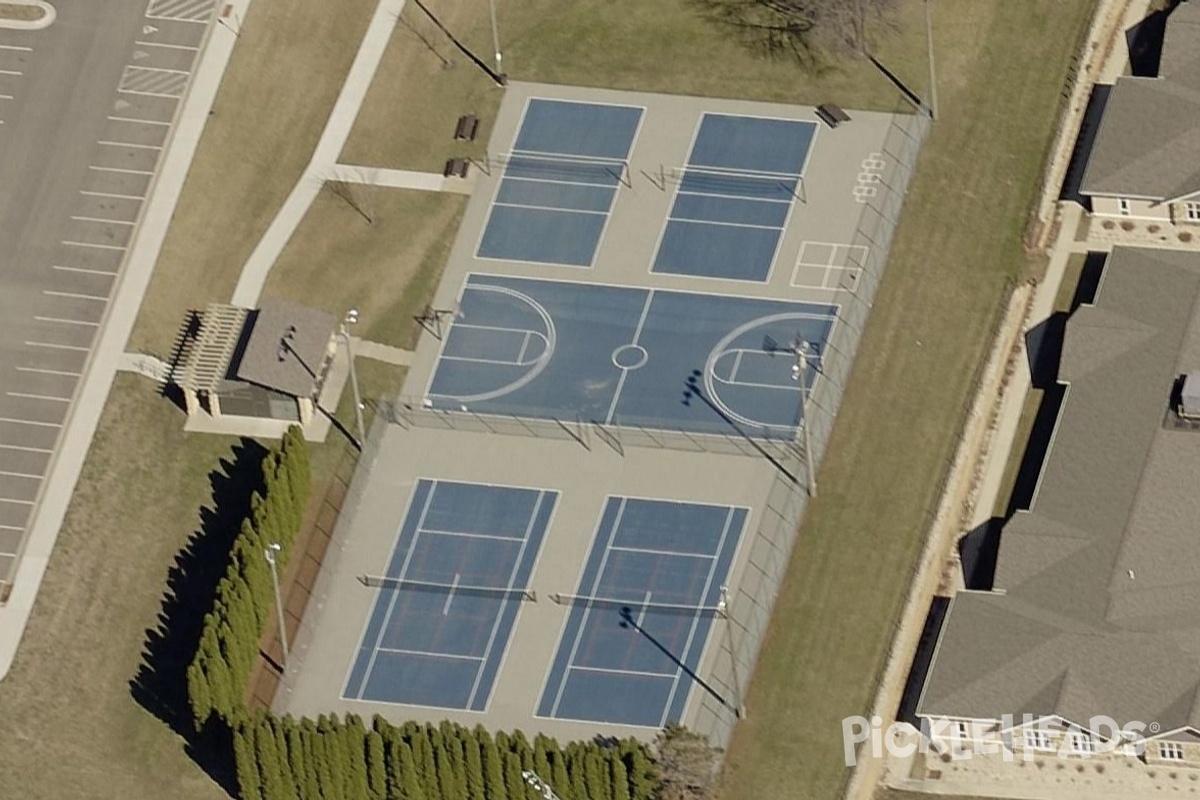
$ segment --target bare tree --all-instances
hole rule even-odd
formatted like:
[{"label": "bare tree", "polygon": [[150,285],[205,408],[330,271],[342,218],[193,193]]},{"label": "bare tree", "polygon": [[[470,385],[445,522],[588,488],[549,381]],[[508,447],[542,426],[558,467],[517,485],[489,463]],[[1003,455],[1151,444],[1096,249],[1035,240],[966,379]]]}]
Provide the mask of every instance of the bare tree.
[{"label": "bare tree", "polygon": [[669,725],[658,736],[655,747],[656,759],[662,784],[659,796],[660,800],[708,800],[712,795],[713,784],[719,758],[719,751],[711,746],[705,737],[678,725]]},{"label": "bare tree", "polygon": [[376,170],[359,167],[347,169],[342,167],[342,178],[328,180],[326,185],[332,194],[344,201],[370,225],[374,225],[375,219]]},{"label": "bare tree", "polygon": [[886,21],[899,0],[691,0],[713,20],[737,28],[750,45],[770,56],[790,56],[809,66],[820,66],[826,53],[863,53],[867,50],[866,32],[868,20]]}]

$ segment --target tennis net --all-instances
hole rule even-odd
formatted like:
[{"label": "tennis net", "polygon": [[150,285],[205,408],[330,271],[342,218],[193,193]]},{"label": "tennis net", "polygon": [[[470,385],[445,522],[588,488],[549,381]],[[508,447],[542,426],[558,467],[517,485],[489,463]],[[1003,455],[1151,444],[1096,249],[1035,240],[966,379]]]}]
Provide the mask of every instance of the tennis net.
[{"label": "tennis net", "polygon": [[674,614],[690,616],[715,616],[724,617],[726,608],[720,604],[712,606],[687,604],[662,603],[639,600],[618,599],[562,593],[554,593],[549,595],[552,601],[560,605],[584,606],[590,608],[600,608],[615,609],[630,616],[639,615],[643,612]]},{"label": "tennis net", "polygon": [[452,594],[493,597],[504,599],[515,599],[532,602],[537,600],[536,592],[525,588],[503,586],[499,587],[478,586],[455,583],[448,584],[375,575],[361,575],[357,578],[364,586],[397,591],[401,590],[425,592],[448,595]]}]

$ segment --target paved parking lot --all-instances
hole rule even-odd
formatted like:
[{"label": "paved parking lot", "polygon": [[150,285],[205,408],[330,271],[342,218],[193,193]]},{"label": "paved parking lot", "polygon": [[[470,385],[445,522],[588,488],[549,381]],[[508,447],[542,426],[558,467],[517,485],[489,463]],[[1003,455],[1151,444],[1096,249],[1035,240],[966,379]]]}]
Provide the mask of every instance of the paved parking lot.
[{"label": "paved parking lot", "polygon": [[0,582],[10,579],[80,378],[85,370],[158,163],[198,53],[219,0],[120,0],[104,4],[70,0],[56,4],[58,20],[42,32],[0,31],[0,183],[17,189],[0,198],[0,238],[13,243],[0,267]]}]

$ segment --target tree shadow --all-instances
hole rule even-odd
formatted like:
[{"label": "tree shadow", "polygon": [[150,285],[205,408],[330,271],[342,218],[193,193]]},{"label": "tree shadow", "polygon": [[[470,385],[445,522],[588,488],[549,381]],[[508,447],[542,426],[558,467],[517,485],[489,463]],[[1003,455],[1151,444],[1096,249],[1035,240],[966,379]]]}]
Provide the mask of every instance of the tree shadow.
[{"label": "tree shadow", "polygon": [[141,666],[130,682],[130,693],[136,702],[166,724],[186,742],[186,752],[207,774],[233,797],[237,794],[230,733],[224,724],[215,720],[199,732],[195,730],[187,697],[186,671],[198,647],[205,614],[211,610],[218,583],[225,573],[231,548],[242,522],[249,513],[252,492],[263,490],[262,462],[268,451],[260,443],[244,437],[209,475],[212,504],[202,509],[199,528],[193,533],[170,567],[156,625],[147,629]]}]

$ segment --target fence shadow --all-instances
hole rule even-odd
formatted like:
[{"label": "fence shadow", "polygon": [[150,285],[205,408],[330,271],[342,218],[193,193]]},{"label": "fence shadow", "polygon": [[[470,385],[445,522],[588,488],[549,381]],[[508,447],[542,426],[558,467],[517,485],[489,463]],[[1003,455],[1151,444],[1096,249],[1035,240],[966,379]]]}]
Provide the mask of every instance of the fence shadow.
[{"label": "fence shadow", "polygon": [[194,727],[187,697],[186,671],[198,646],[205,614],[211,609],[217,585],[225,571],[232,544],[243,519],[249,514],[251,493],[263,490],[261,464],[268,450],[255,441],[244,437],[209,475],[212,503],[201,510],[200,525],[177,555],[169,571],[156,624],[146,630],[141,665],[129,684],[134,701],[165,723],[186,742],[186,752],[206,773],[232,796],[237,796],[229,732],[222,723],[211,724],[198,733]]}]

